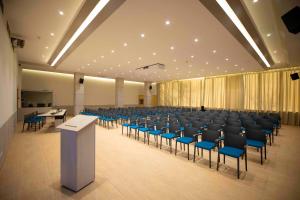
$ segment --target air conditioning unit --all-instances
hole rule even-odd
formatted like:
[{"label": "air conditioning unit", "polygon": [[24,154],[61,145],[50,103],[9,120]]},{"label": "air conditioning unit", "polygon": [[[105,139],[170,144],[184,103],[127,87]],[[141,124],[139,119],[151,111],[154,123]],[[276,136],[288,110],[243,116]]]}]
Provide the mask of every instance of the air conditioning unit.
[{"label": "air conditioning unit", "polygon": [[11,37],[11,42],[14,48],[23,48],[25,44],[25,40],[19,38],[13,37]]}]

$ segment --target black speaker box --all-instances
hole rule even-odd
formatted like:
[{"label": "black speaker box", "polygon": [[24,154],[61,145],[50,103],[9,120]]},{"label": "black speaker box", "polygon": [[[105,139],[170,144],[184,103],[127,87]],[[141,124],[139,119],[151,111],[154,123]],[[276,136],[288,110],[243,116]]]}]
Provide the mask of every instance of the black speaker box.
[{"label": "black speaker box", "polygon": [[299,74],[297,73],[292,73],[294,74],[290,74],[291,79],[294,80],[298,80],[299,78]]},{"label": "black speaker box", "polygon": [[281,17],[289,32],[296,34],[300,31],[300,7],[298,6],[295,7]]},{"label": "black speaker box", "polygon": [[84,82],[84,78],[80,78],[79,81],[80,84],[83,84]]}]

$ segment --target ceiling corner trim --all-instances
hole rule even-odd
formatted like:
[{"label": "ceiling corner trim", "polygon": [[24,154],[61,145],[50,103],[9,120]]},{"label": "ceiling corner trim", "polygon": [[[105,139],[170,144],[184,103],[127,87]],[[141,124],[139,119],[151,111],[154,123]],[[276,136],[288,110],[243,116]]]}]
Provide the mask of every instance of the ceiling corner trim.
[{"label": "ceiling corner trim", "polygon": [[66,33],[58,45],[47,63],[52,66],[57,66],[73,51],[95,30],[112,14],[127,0],[87,0],[84,4],[68,29]]},{"label": "ceiling corner trim", "polygon": [[247,50],[249,54],[253,56],[263,68],[267,68],[271,67],[274,63],[270,54],[261,37],[251,19],[240,0],[232,0],[228,1],[224,0],[218,0],[214,1],[208,0],[199,0],[216,18],[220,22],[237,40]]}]

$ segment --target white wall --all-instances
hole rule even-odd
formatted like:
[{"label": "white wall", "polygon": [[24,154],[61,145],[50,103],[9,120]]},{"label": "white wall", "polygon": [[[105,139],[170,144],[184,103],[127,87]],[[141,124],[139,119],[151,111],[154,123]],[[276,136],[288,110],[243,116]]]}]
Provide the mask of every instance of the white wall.
[{"label": "white wall", "polygon": [[144,95],[144,83],[133,82],[129,81],[124,81],[124,92],[123,90],[124,98],[124,105],[138,105],[138,96],[140,95]]},{"label": "white wall", "polygon": [[9,36],[6,28],[6,24],[1,13],[0,14],[0,81],[0,127],[0,168],[3,162],[8,143],[11,137],[14,132],[17,107],[17,97],[18,65],[17,61],[16,56],[12,49]]},{"label": "white wall", "polygon": [[74,89],[73,84],[73,77],[75,77],[71,74],[67,74],[51,72],[39,71],[35,70],[23,69],[22,72],[22,90],[39,91],[44,90],[53,92],[53,106],[66,106],[73,105],[73,93]]},{"label": "white wall", "polygon": [[11,46],[10,40],[1,14],[0,15],[0,78],[1,82],[0,87],[0,108],[1,112],[0,119],[0,128],[4,124],[9,117],[16,112],[17,106],[16,98],[17,90],[17,80],[18,66],[17,62],[16,57]]}]

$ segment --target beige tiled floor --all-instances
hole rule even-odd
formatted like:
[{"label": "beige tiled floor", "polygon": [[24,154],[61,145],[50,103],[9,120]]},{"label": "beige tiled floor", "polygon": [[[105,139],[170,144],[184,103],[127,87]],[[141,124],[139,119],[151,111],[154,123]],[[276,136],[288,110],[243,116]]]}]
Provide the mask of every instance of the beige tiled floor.
[{"label": "beige tiled floor", "polygon": [[208,166],[208,155],[205,151],[203,160],[197,157],[196,163],[187,160],[187,152],[180,152],[177,156],[169,153],[167,146],[160,150],[151,142],[150,146],[143,144],[142,139],[138,141],[121,135],[121,128],[108,130],[97,126],[96,137],[96,181],[76,194],[60,187],[60,134],[52,131],[45,126],[41,131],[35,133],[31,132],[17,133],[11,141],[4,165],[0,171],[0,199],[124,199],[231,199],[300,199],[300,127],[283,126],[279,136],[275,137],[275,144],[268,148],[268,159],[262,167],[259,162],[259,153],[253,149],[249,150],[248,159],[248,172],[244,172],[244,162],[241,162],[242,175],[239,181],[236,177],[236,160],[228,158],[225,166],[221,165],[220,171],[216,172],[216,153],[212,152],[212,170]]}]

